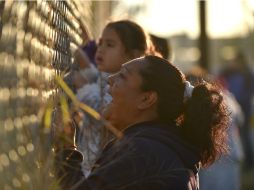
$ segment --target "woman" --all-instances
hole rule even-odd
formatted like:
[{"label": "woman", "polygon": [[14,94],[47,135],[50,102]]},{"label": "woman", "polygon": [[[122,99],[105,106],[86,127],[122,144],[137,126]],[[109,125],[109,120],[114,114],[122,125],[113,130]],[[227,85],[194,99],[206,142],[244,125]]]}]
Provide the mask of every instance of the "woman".
[{"label": "woman", "polygon": [[139,189],[168,189],[182,190],[189,189],[198,189],[198,184],[197,175],[200,166],[206,166],[214,162],[218,156],[226,150],[225,145],[225,140],[227,121],[227,113],[222,95],[216,88],[207,83],[200,84],[194,88],[185,79],[183,74],[174,66],[164,59],[154,56],[146,56],[131,61],[123,65],[119,72],[109,78],[110,90],[113,99],[108,108],[110,122],[121,130],[124,135],[122,139],[116,139],[108,144],[104,149],[88,178],[83,177],[80,167],[82,159],[82,154],[72,148],[62,150],[56,154],[58,176],[62,178],[62,184],[64,188],[68,189],[76,187],[79,189],[95,189],[112,190],[119,189],[123,190],[130,189],[134,190]]}]

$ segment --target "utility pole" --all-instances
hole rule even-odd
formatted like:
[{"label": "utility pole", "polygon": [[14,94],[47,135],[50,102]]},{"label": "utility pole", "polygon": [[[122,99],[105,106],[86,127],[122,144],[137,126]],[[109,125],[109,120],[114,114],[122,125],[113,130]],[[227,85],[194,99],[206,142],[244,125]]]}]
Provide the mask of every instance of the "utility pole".
[{"label": "utility pole", "polygon": [[201,54],[200,61],[199,63],[202,68],[207,70],[208,72],[209,70],[209,66],[208,43],[208,39],[206,29],[206,10],[206,6],[207,2],[204,0],[199,0],[199,13],[200,29],[199,46],[200,52]]}]

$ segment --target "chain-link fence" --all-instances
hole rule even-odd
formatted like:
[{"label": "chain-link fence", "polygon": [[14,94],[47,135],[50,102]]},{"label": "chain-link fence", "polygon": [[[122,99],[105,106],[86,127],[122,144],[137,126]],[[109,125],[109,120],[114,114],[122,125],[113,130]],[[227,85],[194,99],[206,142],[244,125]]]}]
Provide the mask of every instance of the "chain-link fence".
[{"label": "chain-link fence", "polygon": [[81,2],[77,0],[59,1],[55,0],[51,1],[17,1],[10,0],[6,1],[0,1],[0,137],[1,141],[0,146],[0,189],[6,190],[13,189],[57,189],[58,185],[51,172],[52,160],[50,155],[45,155],[44,146],[48,144],[48,138],[44,138],[46,134],[44,130],[38,127],[40,124],[41,108],[45,105],[49,98],[54,97],[58,90],[54,80],[55,76],[66,72],[72,67],[73,61],[71,50],[72,45],[80,45],[86,42],[86,32],[85,28],[89,25],[90,2],[83,1],[81,7]]}]

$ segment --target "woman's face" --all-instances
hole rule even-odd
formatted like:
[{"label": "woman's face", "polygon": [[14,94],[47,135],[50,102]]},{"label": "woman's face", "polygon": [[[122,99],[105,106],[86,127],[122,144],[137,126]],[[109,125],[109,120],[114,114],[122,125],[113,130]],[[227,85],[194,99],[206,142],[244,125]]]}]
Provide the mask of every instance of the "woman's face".
[{"label": "woman's face", "polygon": [[98,48],[96,52],[95,59],[99,70],[109,73],[115,73],[119,71],[121,67],[122,64],[126,62],[130,59],[126,52],[126,50],[123,44],[115,30],[109,27],[105,28],[100,39],[99,38]]},{"label": "woman's face", "polygon": [[111,93],[113,99],[109,107],[110,111],[110,115],[109,119],[111,123],[115,126],[120,129],[124,128],[132,124],[134,124],[140,113],[138,106],[142,100],[143,94],[144,93],[141,89],[142,79],[139,73],[140,68],[141,68],[139,59],[123,64],[119,72],[109,77],[110,91],[110,95]]}]

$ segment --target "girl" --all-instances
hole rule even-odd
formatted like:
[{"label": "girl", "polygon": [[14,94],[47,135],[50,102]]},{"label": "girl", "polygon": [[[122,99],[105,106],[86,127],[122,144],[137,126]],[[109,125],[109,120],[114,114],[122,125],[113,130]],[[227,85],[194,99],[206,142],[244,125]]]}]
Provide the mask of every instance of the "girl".
[{"label": "girl", "polygon": [[[107,91],[107,81],[106,79],[109,74],[113,74],[119,71],[123,63],[135,58],[148,54],[155,54],[154,47],[144,31],[138,24],[128,20],[120,20],[122,21],[111,22],[106,25],[99,40],[95,57],[97,68],[92,64],[89,64],[87,57],[82,50],[78,50],[76,54],[76,59],[81,67],[81,71],[75,75],[74,80],[77,90],[77,98],[81,101],[92,107],[99,112],[111,101],[111,97]],[[83,167],[86,174],[87,175],[103,145],[103,141],[107,141],[103,137],[103,129],[100,124],[91,118],[87,116],[83,119],[83,123],[77,132],[77,144],[78,148],[85,156]]]}]

